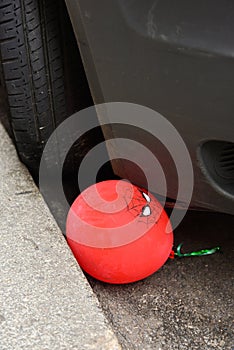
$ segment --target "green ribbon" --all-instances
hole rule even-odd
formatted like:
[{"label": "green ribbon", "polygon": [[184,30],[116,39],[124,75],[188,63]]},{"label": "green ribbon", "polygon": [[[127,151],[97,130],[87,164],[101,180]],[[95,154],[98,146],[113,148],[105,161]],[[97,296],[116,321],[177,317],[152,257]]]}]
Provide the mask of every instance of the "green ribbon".
[{"label": "green ribbon", "polygon": [[183,243],[180,243],[177,248],[175,254],[176,256],[181,257],[201,256],[213,254],[219,251],[220,251],[220,247],[216,247],[211,249],[205,249],[198,251],[187,253],[181,253],[181,250]]}]

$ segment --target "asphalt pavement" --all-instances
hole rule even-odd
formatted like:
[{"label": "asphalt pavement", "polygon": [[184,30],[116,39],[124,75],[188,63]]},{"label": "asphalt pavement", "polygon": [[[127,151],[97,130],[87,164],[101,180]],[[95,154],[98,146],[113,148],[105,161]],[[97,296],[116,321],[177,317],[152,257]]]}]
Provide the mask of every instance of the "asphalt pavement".
[{"label": "asphalt pavement", "polygon": [[[211,212],[195,211],[190,211],[174,233],[175,247],[183,241],[183,252],[188,252],[220,246],[221,251],[213,255],[198,257],[189,257],[170,260],[156,273],[143,281],[127,285],[109,285],[95,280],[87,275],[87,277],[100,302],[102,308],[122,346],[126,350],[234,350],[233,323],[233,306],[234,228],[234,216]],[[50,202],[55,217],[63,231],[66,214],[59,201]],[[64,183],[64,187],[68,201],[75,197],[77,188],[73,187],[74,181],[68,178]]]}]

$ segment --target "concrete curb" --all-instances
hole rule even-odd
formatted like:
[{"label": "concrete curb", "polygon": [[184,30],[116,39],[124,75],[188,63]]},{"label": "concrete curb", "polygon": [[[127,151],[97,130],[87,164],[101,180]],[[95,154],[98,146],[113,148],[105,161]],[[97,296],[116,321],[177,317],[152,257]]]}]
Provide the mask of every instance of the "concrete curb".
[{"label": "concrete curb", "polygon": [[117,339],[101,310],[97,299],[68,247],[62,234],[33,181],[25,168],[18,159],[13,144],[0,124],[0,210],[1,214],[0,223],[0,350],[7,350],[43,350],[95,349],[102,350],[110,349],[114,350],[121,349]]}]

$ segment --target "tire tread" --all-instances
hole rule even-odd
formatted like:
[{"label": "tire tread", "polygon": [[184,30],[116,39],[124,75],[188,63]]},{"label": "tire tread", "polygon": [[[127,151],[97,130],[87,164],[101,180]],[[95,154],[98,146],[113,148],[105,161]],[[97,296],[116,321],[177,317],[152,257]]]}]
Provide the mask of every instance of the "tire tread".
[{"label": "tire tread", "polygon": [[65,99],[63,65],[60,38],[59,16],[56,10],[58,7],[58,1],[54,0],[0,0],[0,38],[1,58],[3,75],[8,96],[11,123],[18,151],[21,158],[32,170],[38,167],[43,148],[50,135],[59,123],[63,121],[66,117],[66,106]]}]

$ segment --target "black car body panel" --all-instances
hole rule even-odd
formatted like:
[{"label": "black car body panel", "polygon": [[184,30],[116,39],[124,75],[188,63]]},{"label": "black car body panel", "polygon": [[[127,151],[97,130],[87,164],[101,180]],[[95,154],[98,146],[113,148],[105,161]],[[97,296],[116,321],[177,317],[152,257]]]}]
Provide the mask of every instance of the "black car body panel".
[{"label": "black car body panel", "polygon": [[[186,1],[158,0],[116,0],[110,1],[66,0],[72,23],[78,42],[92,95],[95,103],[119,101],[134,103],[149,107],[166,117],[180,133],[188,148],[193,164],[195,179],[194,191],[191,205],[234,214],[234,57],[234,5],[233,1],[209,0],[190,2]],[[153,151],[162,163],[168,174],[168,197],[176,198],[177,180],[169,157],[155,146]],[[122,177],[126,177],[138,185],[142,185],[142,181],[132,164],[125,165],[125,172],[118,162],[113,164],[115,172]],[[117,126],[105,131],[107,137],[118,136],[125,131]],[[144,136],[132,130],[132,137],[144,144]],[[163,154],[162,160],[158,152]]]}]

